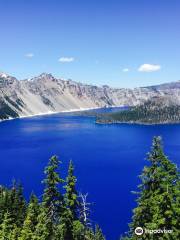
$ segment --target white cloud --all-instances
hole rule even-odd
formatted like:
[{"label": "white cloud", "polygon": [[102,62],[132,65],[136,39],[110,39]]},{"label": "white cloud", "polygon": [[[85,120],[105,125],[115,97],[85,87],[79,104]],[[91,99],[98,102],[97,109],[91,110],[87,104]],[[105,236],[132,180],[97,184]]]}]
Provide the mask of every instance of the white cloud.
[{"label": "white cloud", "polygon": [[29,58],[33,58],[34,56],[34,54],[32,53],[29,53],[25,54],[25,57]]},{"label": "white cloud", "polygon": [[125,72],[129,72],[130,71],[129,68],[125,68],[121,71]]},{"label": "white cloud", "polygon": [[139,72],[150,72],[159,71],[161,68],[161,66],[156,64],[142,64],[138,69]]},{"label": "white cloud", "polygon": [[61,57],[61,59],[60,57],[58,61],[63,63],[67,63],[72,62],[75,60],[74,57]]}]

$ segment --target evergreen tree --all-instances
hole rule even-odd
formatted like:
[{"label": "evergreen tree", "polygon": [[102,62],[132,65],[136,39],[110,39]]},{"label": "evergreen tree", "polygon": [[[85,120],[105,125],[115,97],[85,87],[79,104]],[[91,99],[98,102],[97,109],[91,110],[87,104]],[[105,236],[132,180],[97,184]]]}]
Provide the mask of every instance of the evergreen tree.
[{"label": "evergreen tree", "polygon": [[63,240],[66,238],[64,237],[66,233],[66,227],[64,223],[61,223],[56,226],[55,236],[54,240]]},{"label": "evergreen tree", "polygon": [[144,233],[141,237],[141,239],[157,239],[157,237],[164,239],[179,239],[179,224],[178,220],[180,217],[178,207],[179,196],[180,194],[178,187],[179,181],[179,176],[177,168],[175,164],[171,163],[169,159],[164,154],[160,137],[156,137],[153,139],[153,143],[151,151],[148,155],[148,159],[151,165],[144,167],[142,174],[140,177],[142,182],[139,186],[140,191],[139,196],[137,200],[138,206],[134,210],[133,220],[130,227],[129,239],[140,239],[134,232],[136,227],[141,227],[144,229],[148,229],[153,230],[160,229],[173,230],[172,234],[166,234],[162,233],[149,235],[149,233]]},{"label": "evergreen tree", "polygon": [[86,194],[83,203],[83,209],[81,209],[78,199],[78,195],[76,189],[76,183],[77,179],[74,175],[74,167],[71,160],[70,162],[68,171],[68,175],[66,179],[65,193],[62,196],[59,190],[59,185],[64,182],[60,177],[58,171],[58,166],[59,162],[58,158],[55,156],[50,159],[48,166],[45,169],[46,177],[44,181],[45,187],[43,197],[41,203],[39,203],[37,197],[33,194],[31,195],[29,203],[26,204],[23,194],[22,186],[18,184],[14,181],[11,190],[0,185],[0,240],[86,240],[84,239],[93,240],[104,240],[101,230],[97,227],[94,233],[92,226],[90,227],[87,209]]},{"label": "evergreen tree", "polygon": [[26,213],[26,204],[24,199],[21,185],[17,185],[15,181],[13,181],[13,185],[11,189],[7,189],[3,187],[0,187],[0,218],[1,230],[1,234],[5,236],[6,232],[7,228],[9,232],[7,240],[9,238],[14,240],[18,238],[19,234],[19,228],[21,228],[24,220],[24,217]]},{"label": "evergreen tree", "polygon": [[52,222],[48,215],[47,216],[46,210],[45,208],[41,206],[40,213],[38,216],[37,221],[39,223],[37,223],[33,238],[33,240],[49,240],[54,239],[54,235]]},{"label": "evergreen tree", "polygon": [[[85,239],[90,240],[95,240],[95,234],[93,229],[91,228],[87,229],[86,230],[85,235]],[[104,239],[103,238],[103,240],[104,240]]]},{"label": "evergreen tree", "polygon": [[74,175],[74,167],[72,161],[70,161],[68,171],[68,175],[66,179],[66,186],[64,187],[66,191],[64,197],[64,209],[62,213],[61,220],[61,224],[63,224],[64,234],[64,240],[74,239],[73,238],[73,222],[77,220],[78,220],[78,205],[79,205],[78,201],[78,197],[76,189],[76,182],[77,180],[75,176]]},{"label": "evergreen tree", "polygon": [[60,162],[57,156],[52,156],[54,157],[51,157],[47,167],[45,169],[46,178],[43,181],[44,185],[45,183],[45,188],[43,196],[43,206],[47,209],[50,216],[50,217],[53,221],[56,220],[56,213],[60,211],[61,206],[63,198],[63,197],[60,193],[58,188],[60,183],[63,183],[64,181],[64,180],[60,178],[59,173],[57,172]]},{"label": "evergreen tree", "polygon": [[74,175],[74,167],[72,161],[70,161],[68,171],[68,175],[66,179],[66,187],[65,185],[66,192],[64,198],[66,208],[68,208],[69,209],[72,216],[72,220],[77,220],[78,216],[78,209],[79,205],[78,198],[78,194],[76,190],[76,184],[77,180],[75,176]]},{"label": "evergreen tree", "polygon": [[[58,156],[54,156],[50,158],[48,165],[45,169],[46,178],[45,178],[43,182],[45,185],[44,193],[43,196],[41,212],[38,219],[38,224],[37,228],[40,229],[36,231],[41,231],[43,228],[46,236],[46,228],[47,230],[49,235],[49,239],[53,238],[54,232],[54,224],[58,222],[59,220],[59,216],[62,210],[62,205],[63,197],[60,192],[59,189],[59,185],[65,181],[59,177],[58,169],[60,162],[57,157]],[[46,224],[43,226],[41,225]]]},{"label": "evergreen tree", "polygon": [[4,219],[0,227],[0,239],[3,240],[15,240],[13,239],[12,238],[12,234],[15,227],[15,223],[14,225],[13,220],[11,217],[11,213],[10,215],[7,211],[4,216]]},{"label": "evergreen tree", "polygon": [[72,230],[73,234],[73,240],[84,240],[85,238],[85,226],[78,220],[77,220],[73,222],[73,232]]},{"label": "evergreen tree", "polygon": [[105,240],[105,238],[103,234],[101,229],[100,229],[98,225],[96,225],[95,229],[95,233],[94,240]]},{"label": "evergreen tree", "polygon": [[7,202],[6,204],[7,200],[8,191],[5,187],[1,186],[0,187],[0,225],[3,221],[4,219],[4,215],[6,211],[7,213]]},{"label": "evergreen tree", "polygon": [[[23,188],[21,184],[18,184],[17,187],[17,196],[15,200],[16,200],[15,204],[17,204],[16,215],[17,213],[15,220],[16,218],[16,224],[19,228],[20,225],[21,227],[23,223],[26,215],[26,207],[27,207],[25,199],[23,195]],[[18,208],[18,212],[17,210]]]},{"label": "evergreen tree", "polygon": [[126,110],[122,110],[117,112],[111,113],[103,113],[105,114],[100,113],[92,114],[92,113],[89,115],[95,115],[97,120],[96,122],[99,123],[120,123],[118,122],[130,123],[134,122],[135,123],[152,124],[171,123],[179,123],[180,121],[180,106],[175,104],[172,104],[169,106],[166,105],[163,98],[158,98],[158,102],[156,98],[154,99],[149,100],[142,104],[134,107],[132,107]]},{"label": "evergreen tree", "polygon": [[37,197],[33,194],[32,194],[30,198],[30,201],[27,209],[27,213],[22,229],[21,234],[21,238],[20,236],[19,240],[29,240],[33,239],[33,236],[36,228],[37,222],[37,218],[39,214],[39,206]]},{"label": "evergreen tree", "polygon": [[14,227],[12,231],[10,236],[10,240],[19,240],[20,235],[21,231],[21,230],[20,226],[19,229],[15,224]]},{"label": "evergreen tree", "polygon": [[21,185],[22,184],[18,184],[14,181],[13,180],[13,185],[7,197],[9,198],[6,200],[6,204],[8,204],[7,209],[8,207],[8,211],[11,215],[11,217],[18,227],[21,227],[24,221],[26,213],[26,202],[23,195],[23,189]]}]

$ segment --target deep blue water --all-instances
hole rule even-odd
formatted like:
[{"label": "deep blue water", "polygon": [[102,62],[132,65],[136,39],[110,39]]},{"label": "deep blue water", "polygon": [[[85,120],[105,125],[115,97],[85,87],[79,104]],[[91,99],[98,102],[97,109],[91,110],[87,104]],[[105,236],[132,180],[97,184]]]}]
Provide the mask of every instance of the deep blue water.
[{"label": "deep blue water", "polygon": [[13,120],[0,123],[0,183],[10,186],[13,178],[21,181],[25,189],[25,195],[28,196],[32,190],[40,197],[43,189],[41,182],[43,178],[43,170],[50,156],[54,154],[58,155],[63,163],[61,167],[64,174],[66,170],[68,162],[71,158],[74,161],[76,169],[76,174],[78,178],[78,189],[84,193],[89,192],[89,201],[94,203],[92,207],[92,213],[91,217],[95,224],[97,221],[102,228],[108,240],[116,240],[123,232],[127,231],[131,216],[131,211],[135,204],[134,200],[135,196],[131,194],[131,190],[136,190],[136,187],[139,182],[138,177],[143,167],[146,163],[145,157],[150,148],[153,135],[162,135],[164,142],[166,155],[178,164],[180,157],[180,125],[162,125],[158,126],[128,125],[124,124],[114,125],[96,125],[93,118],[59,114],[46,116]]}]

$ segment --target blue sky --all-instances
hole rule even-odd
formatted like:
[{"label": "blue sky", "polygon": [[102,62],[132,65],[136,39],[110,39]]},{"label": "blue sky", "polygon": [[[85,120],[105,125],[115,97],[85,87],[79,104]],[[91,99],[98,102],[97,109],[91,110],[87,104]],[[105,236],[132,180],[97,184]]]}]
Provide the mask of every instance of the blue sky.
[{"label": "blue sky", "polygon": [[175,81],[180,79],[180,6],[180,0],[87,0],[21,0],[0,0],[0,70],[13,75],[20,79],[29,78],[38,75],[43,72],[47,72],[59,77],[68,78],[78,81],[100,85],[106,84],[118,87],[131,87],[152,85],[170,81]]}]

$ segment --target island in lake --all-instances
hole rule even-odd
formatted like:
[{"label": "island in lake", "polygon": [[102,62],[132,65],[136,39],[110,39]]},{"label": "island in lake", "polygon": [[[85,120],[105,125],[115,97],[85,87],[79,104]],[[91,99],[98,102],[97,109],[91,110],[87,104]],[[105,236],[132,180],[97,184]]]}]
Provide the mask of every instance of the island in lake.
[{"label": "island in lake", "polygon": [[180,123],[180,106],[174,103],[169,103],[167,104],[163,99],[152,98],[154,99],[149,100],[142,104],[137,106],[128,108],[129,109],[119,111],[112,113],[100,114],[96,114],[96,123],[101,124],[114,124],[118,123],[141,124],[171,124]]}]

